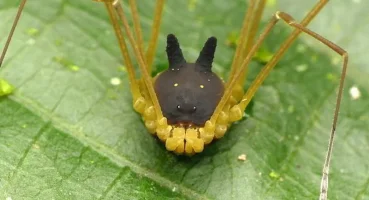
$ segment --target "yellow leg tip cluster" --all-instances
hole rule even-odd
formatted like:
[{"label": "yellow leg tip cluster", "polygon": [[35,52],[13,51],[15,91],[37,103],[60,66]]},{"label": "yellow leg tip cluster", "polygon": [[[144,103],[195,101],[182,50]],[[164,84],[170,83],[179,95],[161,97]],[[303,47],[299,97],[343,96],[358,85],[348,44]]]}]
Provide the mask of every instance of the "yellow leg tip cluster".
[{"label": "yellow leg tip cluster", "polygon": [[199,129],[200,135],[200,136],[204,142],[204,144],[208,144],[212,142],[214,138],[214,134],[213,132],[209,132],[204,129],[205,128],[201,128]]},{"label": "yellow leg tip cluster", "polygon": [[156,132],[158,137],[161,141],[166,141],[169,136],[172,129],[172,127],[167,124],[167,118],[164,117],[158,120]]},{"label": "yellow leg tip cluster", "polygon": [[141,97],[138,98],[138,99],[134,101],[133,106],[133,107],[135,110],[136,111],[141,114],[144,113],[146,106],[146,102],[145,98]]},{"label": "yellow leg tip cluster", "polygon": [[230,110],[230,121],[233,122],[237,121],[241,119],[242,119],[243,115],[243,111],[239,105],[238,103],[237,105],[233,106]]},{"label": "yellow leg tip cluster", "polygon": [[217,125],[214,136],[216,139],[222,138],[225,134],[227,130],[227,125]]},{"label": "yellow leg tip cluster", "polygon": [[148,130],[151,134],[155,134],[156,130],[156,122],[154,121],[145,121],[145,125]]},{"label": "yellow leg tip cluster", "polygon": [[148,106],[145,110],[143,115],[146,121],[147,120],[156,120],[156,112],[154,106],[150,105],[152,106]]},{"label": "yellow leg tip cluster", "polygon": [[207,144],[211,143],[214,138],[215,125],[209,120],[207,121],[206,122],[204,128],[200,128],[199,130],[200,134],[200,136],[203,140],[205,144]]}]

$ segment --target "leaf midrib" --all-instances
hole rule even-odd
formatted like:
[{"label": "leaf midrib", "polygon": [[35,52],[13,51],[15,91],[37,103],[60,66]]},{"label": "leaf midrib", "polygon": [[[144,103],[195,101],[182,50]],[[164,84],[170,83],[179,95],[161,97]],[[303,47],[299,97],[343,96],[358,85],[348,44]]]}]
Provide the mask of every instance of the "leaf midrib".
[{"label": "leaf midrib", "polygon": [[98,142],[93,139],[85,136],[88,134],[84,134],[81,126],[75,126],[71,125],[63,119],[52,114],[46,109],[40,106],[34,101],[24,96],[19,92],[15,92],[13,95],[9,96],[9,99],[23,106],[37,116],[41,118],[45,121],[50,121],[54,128],[68,134],[79,141],[83,144],[88,146],[96,152],[102,156],[108,158],[119,166],[121,167],[126,166],[136,173],[146,177],[170,189],[177,188],[179,192],[189,198],[193,198],[206,200],[211,198],[208,197],[182,185],[176,183],[165,177],[153,172],[149,169],[143,167],[133,162],[126,157],[115,152],[109,147]]}]

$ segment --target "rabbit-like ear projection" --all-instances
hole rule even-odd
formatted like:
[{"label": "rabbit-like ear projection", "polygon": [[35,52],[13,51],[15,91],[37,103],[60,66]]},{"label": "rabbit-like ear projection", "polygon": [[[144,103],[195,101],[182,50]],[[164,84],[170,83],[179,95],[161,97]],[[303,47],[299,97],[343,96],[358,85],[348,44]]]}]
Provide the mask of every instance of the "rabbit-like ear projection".
[{"label": "rabbit-like ear projection", "polygon": [[213,61],[217,43],[217,39],[214,37],[210,37],[206,42],[196,62],[196,63],[200,69],[200,71],[211,71]]},{"label": "rabbit-like ear projection", "polygon": [[166,50],[169,63],[169,68],[178,68],[182,65],[186,63],[186,61],[183,56],[182,51],[180,47],[179,43],[177,39],[173,34],[169,34],[167,37],[167,45]]}]

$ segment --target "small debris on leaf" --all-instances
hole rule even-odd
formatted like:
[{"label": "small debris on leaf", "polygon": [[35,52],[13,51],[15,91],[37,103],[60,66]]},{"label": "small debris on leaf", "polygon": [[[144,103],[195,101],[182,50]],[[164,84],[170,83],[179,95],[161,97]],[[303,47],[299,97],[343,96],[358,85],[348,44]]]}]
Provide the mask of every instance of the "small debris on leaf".
[{"label": "small debris on leaf", "polygon": [[236,48],[238,44],[239,40],[239,33],[235,31],[233,31],[229,33],[226,40],[226,45],[232,48]]},{"label": "small debris on leaf", "polygon": [[270,177],[274,179],[278,179],[280,176],[280,174],[274,171],[271,171],[269,174]]},{"label": "small debris on leaf", "polygon": [[40,149],[40,146],[38,144],[34,144],[33,143],[32,148],[36,149]]},{"label": "small debris on leaf", "polygon": [[4,79],[0,79],[0,97],[3,96],[9,95],[10,94],[14,91],[14,87],[9,83],[5,80]]},{"label": "small debris on leaf", "polygon": [[334,82],[340,79],[334,74],[330,73],[329,72],[326,76],[327,79],[333,82],[334,80]]},{"label": "small debris on leaf", "polygon": [[273,56],[273,52],[272,54],[267,48],[263,47],[261,47],[256,53],[253,58],[258,61],[262,63],[266,63],[270,61],[270,60]]},{"label": "small debris on leaf", "polygon": [[110,83],[114,86],[120,85],[121,83],[121,79],[117,77],[114,77],[110,79]]},{"label": "small debris on leaf", "polygon": [[26,33],[30,36],[37,36],[39,34],[39,30],[36,28],[30,28],[26,30]]},{"label": "small debris on leaf", "polygon": [[118,71],[126,72],[127,70],[126,71],[126,66],[122,65],[118,67]]},{"label": "small debris on leaf", "polygon": [[246,158],[246,154],[242,154],[238,156],[238,160],[241,161],[246,161],[247,157]]},{"label": "small debris on leaf", "polygon": [[301,64],[301,65],[296,66],[296,71],[299,72],[303,72],[307,70],[308,68],[309,67],[305,64]]},{"label": "small debris on leaf", "polygon": [[352,100],[356,100],[360,98],[361,97],[361,93],[359,89],[357,88],[359,87],[353,86],[352,86],[349,91],[350,95]]},{"label": "small debris on leaf", "polygon": [[60,63],[60,64],[69,69],[76,72],[80,70],[80,67],[76,65],[71,61],[63,57],[59,56],[55,56],[54,58],[53,56],[53,61]]}]

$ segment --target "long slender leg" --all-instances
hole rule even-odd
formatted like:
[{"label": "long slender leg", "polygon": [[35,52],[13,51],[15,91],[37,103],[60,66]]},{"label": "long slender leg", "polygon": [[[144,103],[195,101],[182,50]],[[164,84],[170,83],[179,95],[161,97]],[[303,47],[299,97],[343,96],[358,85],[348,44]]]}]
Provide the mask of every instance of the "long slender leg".
[{"label": "long slender leg", "polygon": [[[134,104],[135,104],[137,100],[142,101],[142,98],[139,87],[137,83],[135,78],[135,74],[132,62],[130,57],[128,53],[127,46],[124,39],[122,32],[119,26],[118,20],[115,14],[114,15],[114,10],[111,2],[104,2],[109,14],[110,19],[112,24],[118,41],[122,56],[123,56],[125,64],[128,74],[130,84],[130,88],[132,93]],[[143,106],[139,106],[140,108],[136,106],[134,106],[137,111],[141,113],[143,110]]]},{"label": "long slender leg", "polygon": [[343,60],[343,64],[338,91],[333,119],[329,141],[328,148],[326,155],[326,157],[323,168],[323,173],[321,182],[320,195],[320,200],[327,200],[328,182],[328,177],[330,165],[331,155],[332,155],[333,145],[335,134],[338,118],[343,91],[344,82],[346,74],[348,61],[348,53],[343,49],[337,45],[326,39],[314,32],[295,22],[295,20],[289,15],[285,13],[281,12],[276,14],[291,26],[301,30],[302,31],[315,38],[321,42],[326,45],[337,53],[342,56]]},{"label": "long slender leg", "polygon": [[127,36],[133,48],[135,56],[139,64],[139,67],[142,73],[142,77],[143,79],[151,99],[153,105],[155,110],[156,116],[159,120],[163,118],[163,116],[160,105],[159,103],[153,86],[152,79],[147,69],[147,63],[146,63],[144,58],[140,52],[139,49],[138,45],[134,38],[131,30],[130,29],[128,22],[126,18],[122,7],[119,1],[115,0],[113,3],[113,7],[114,7],[116,11],[118,16],[122,22]]},{"label": "long slender leg", "polygon": [[[248,54],[250,52],[252,45],[253,47],[255,37],[258,30],[263,12],[265,7],[266,1],[267,0],[260,0],[257,6],[256,5],[256,10],[253,18],[249,33],[248,38],[244,51],[242,55],[242,58],[245,58]],[[247,66],[244,73],[242,76],[239,81],[242,87],[246,79],[248,67]]]},{"label": "long slender leg", "polygon": [[[237,46],[236,50],[231,67],[231,71],[228,80],[232,80],[235,74],[242,64],[242,60],[246,57],[252,46],[254,42],[255,35],[256,35],[260,21],[266,2],[266,0],[251,0],[250,2],[244,18],[243,23],[241,30],[239,43]],[[240,87],[243,85],[245,78],[241,78],[239,82]],[[243,73],[244,73],[242,77],[245,77],[247,72],[247,68]]]},{"label": "long slender leg", "polygon": [[131,10],[133,21],[134,30],[136,35],[136,39],[141,53],[142,52],[143,54],[144,50],[144,44],[143,40],[142,33],[139,16],[137,9],[137,7],[136,0],[129,0],[129,2]]},{"label": "long slender leg", "polygon": [[[342,56],[343,60],[343,64],[340,81],[333,119],[333,121],[330,135],[327,153],[323,168],[323,173],[321,182],[320,195],[320,200],[327,200],[328,182],[328,177],[331,157],[333,148],[333,144],[334,140],[338,117],[342,97],[344,81],[345,79],[348,61],[348,53],[344,50],[335,44],[316,33],[312,31],[297,23],[291,16],[286,13],[282,12],[277,12],[274,18],[281,19],[289,25],[313,37],[327,46],[333,50],[337,53]],[[251,85],[248,91],[247,91],[239,105],[242,110],[244,110],[258,88],[265,78],[268,71],[263,70],[257,77],[255,82]]]},{"label": "long slender leg", "polygon": [[242,60],[242,56],[246,43],[247,45],[247,41],[249,34],[249,26],[253,16],[253,12],[256,2],[256,0],[250,0],[250,2],[247,9],[243,20],[243,24],[240,33],[240,39],[235,52],[232,63],[231,68],[231,72],[230,72],[228,80],[232,80],[235,74],[239,68],[240,63]]},{"label": "long slender leg", "polygon": [[22,12],[27,0],[22,0],[20,4],[15,18],[11,29],[8,36],[3,50],[0,57],[0,67],[1,67],[6,54],[7,50],[9,46],[13,35],[18,22],[22,13]]},{"label": "long slender leg", "polygon": [[[157,0],[153,19],[154,17],[152,28],[149,44],[144,59],[146,60],[147,66],[147,70],[150,74],[151,73],[152,65],[154,58],[156,50],[159,33],[159,31],[161,23],[161,18],[164,6],[165,0]],[[130,4],[131,11],[133,16],[134,28],[136,34],[136,38],[140,51],[143,55],[144,49],[144,45],[140,23],[139,16],[137,9],[137,7],[136,0],[129,0]]]},{"label": "long slender leg", "polygon": [[150,74],[151,73],[152,67],[153,62],[157,46],[158,39],[161,22],[162,14],[164,6],[165,0],[157,0],[154,16],[154,20],[153,22],[151,35],[149,45],[146,54],[147,66],[147,70]]},{"label": "long slender leg", "polygon": [[[239,79],[243,74],[247,66],[250,62],[252,57],[255,53],[257,49],[258,49],[265,38],[269,33],[278,20],[275,15],[267,25],[267,26],[251,49],[247,57],[243,61],[241,66],[237,72],[235,76],[226,87],[225,91],[212,116],[209,123],[210,124],[214,125],[219,115],[222,111],[227,102],[232,94],[232,88],[237,84]],[[266,77],[283,55],[289,47],[301,32],[302,31],[296,28],[290,35],[281,46],[281,48],[277,51],[273,57],[267,64],[259,74],[262,76],[255,80],[253,86],[259,86],[263,82]],[[304,26],[308,25],[310,22],[319,12],[325,5],[329,0],[320,0],[314,7],[307,15],[300,24]],[[239,111],[236,116],[230,116],[233,122],[236,118],[241,119],[243,110],[239,110]],[[233,115],[237,113],[234,110]]]}]

